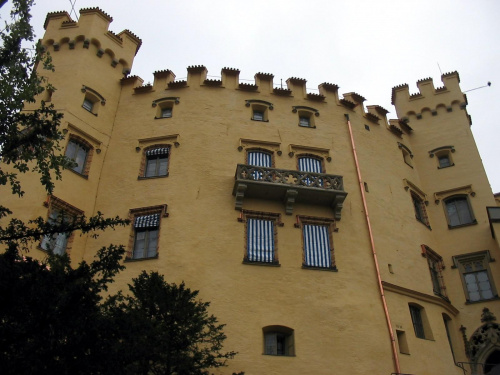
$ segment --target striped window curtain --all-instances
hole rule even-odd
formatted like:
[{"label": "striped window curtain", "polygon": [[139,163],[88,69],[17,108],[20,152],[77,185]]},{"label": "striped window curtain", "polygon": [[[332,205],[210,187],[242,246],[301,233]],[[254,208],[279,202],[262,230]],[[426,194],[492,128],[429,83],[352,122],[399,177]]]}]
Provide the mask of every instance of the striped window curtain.
[{"label": "striped window curtain", "polygon": [[304,262],[306,266],[328,268],[332,266],[330,241],[329,234],[329,227],[326,225],[315,225],[305,224],[303,227],[304,249],[304,254],[305,258]]},{"label": "striped window curtain", "polygon": [[275,242],[274,241],[274,222],[271,220],[249,218],[247,221],[247,257],[249,261],[258,262],[265,262],[270,263],[274,261]]},{"label": "striped window curtain", "polygon": [[[298,161],[299,161],[299,171],[305,172],[322,173],[323,173],[322,165],[321,160],[311,157],[300,157]],[[313,184],[314,180],[308,178],[304,180],[308,186],[312,184]],[[320,186],[324,185],[320,178],[319,182],[318,180]]]},{"label": "striped window curtain", "polygon": [[[272,165],[272,157],[270,153],[263,151],[259,151],[255,150],[253,151],[249,151],[247,157],[248,155],[248,164],[253,166],[270,168]],[[262,172],[254,171],[253,174],[253,178],[256,180],[262,180]]]}]

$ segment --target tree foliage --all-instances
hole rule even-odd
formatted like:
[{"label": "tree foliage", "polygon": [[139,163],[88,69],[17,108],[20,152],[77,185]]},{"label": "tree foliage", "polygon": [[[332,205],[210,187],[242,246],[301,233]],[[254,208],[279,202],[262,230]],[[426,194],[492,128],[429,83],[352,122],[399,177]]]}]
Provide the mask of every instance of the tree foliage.
[{"label": "tree foliage", "polygon": [[21,257],[16,249],[14,244],[0,257],[0,366],[3,374],[79,374],[114,373],[107,355],[108,349],[117,344],[111,326],[102,311],[101,303],[102,295],[117,272],[123,268],[119,262],[124,251],[123,247],[112,246],[99,250],[96,260],[89,264],[83,262],[73,270],[68,256],[50,255],[46,261],[41,262],[29,257]]},{"label": "tree foliage", "polygon": [[[49,54],[42,51],[40,47],[25,47],[26,44],[32,46],[34,42],[34,32],[29,22],[31,18],[30,10],[34,0],[13,0],[10,23],[6,23],[0,34],[1,42],[0,53],[0,158],[2,162],[11,166],[8,171],[0,167],[0,185],[10,185],[12,193],[22,196],[23,192],[17,173],[25,173],[31,170],[40,174],[40,182],[49,193],[54,189],[53,177],[60,179],[62,169],[72,166],[73,162],[60,153],[61,148],[58,142],[64,138],[60,130],[60,124],[63,116],[55,110],[53,104],[48,105],[41,99],[38,108],[31,110],[25,110],[26,103],[34,103],[37,96],[45,90],[54,90],[37,71],[37,67],[50,70],[54,68]],[[11,212],[5,207],[0,206],[0,218]]]},{"label": "tree foliage", "polygon": [[73,270],[68,256],[50,255],[44,263],[19,254],[13,246],[0,256],[0,366],[3,374],[108,374],[112,373],[135,374],[169,374],[184,375],[209,374],[209,369],[224,366],[227,359],[234,357],[234,352],[222,352],[223,343],[226,337],[216,317],[208,314],[209,303],[197,300],[198,291],[192,291],[182,283],[178,285],[165,283],[164,277],[155,272],[141,273],[129,286],[131,294],[125,297],[120,293],[103,298],[103,292],[107,290],[115,275],[124,268],[120,263],[125,248],[113,246],[101,249],[92,263],[83,262]]},{"label": "tree foliage", "polygon": [[147,273],[143,271],[129,286],[132,295],[125,297],[119,295],[109,301],[113,302],[109,308],[110,313],[117,319],[116,325],[125,323],[129,327],[122,327],[121,346],[123,351],[129,354],[124,365],[124,373],[129,374],[169,374],[186,375],[209,374],[208,369],[224,366],[227,359],[231,358],[237,353],[231,352],[222,353],[222,347],[226,336],[223,331],[224,325],[219,324],[215,316],[208,313],[210,303],[197,300],[198,291],[191,291],[183,282],[179,285],[167,283],[162,275],[155,272]]}]

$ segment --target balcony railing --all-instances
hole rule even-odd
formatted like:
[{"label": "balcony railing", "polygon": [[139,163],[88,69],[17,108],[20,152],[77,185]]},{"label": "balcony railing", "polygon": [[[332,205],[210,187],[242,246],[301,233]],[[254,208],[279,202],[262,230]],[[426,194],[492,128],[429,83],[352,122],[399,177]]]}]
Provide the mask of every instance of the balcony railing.
[{"label": "balcony railing", "polygon": [[285,202],[285,212],[291,216],[294,203],[300,203],[322,205],[330,206],[334,210],[336,219],[340,220],[343,202],[347,194],[344,190],[342,176],[300,171],[261,167],[248,165],[238,164],[235,176],[235,183],[233,189],[233,195],[236,197],[235,208],[241,210],[243,205],[243,201],[245,197],[275,200],[280,200]]}]

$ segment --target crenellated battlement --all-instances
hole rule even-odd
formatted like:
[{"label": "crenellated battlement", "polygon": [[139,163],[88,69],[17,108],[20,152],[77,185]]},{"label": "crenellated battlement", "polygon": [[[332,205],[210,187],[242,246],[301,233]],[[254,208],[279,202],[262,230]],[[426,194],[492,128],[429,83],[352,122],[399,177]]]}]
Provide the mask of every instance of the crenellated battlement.
[{"label": "crenellated battlement", "polygon": [[392,92],[392,104],[395,105],[398,117],[403,118],[414,115],[418,119],[422,118],[422,113],[427,111],[436,116],[438,107],[444,107],[447,111],[451,111],[454,105],[458,108],[464,109],[467,103],[466,97],[462,92],[459,85],[460,81],[459,74],[455,71],[441,75],[441,79],[443,86],[436,88],[432,78],[425,78],[417,81],[418,92],[410,94],[408,84],[404,84],[393,87]]},{"label": "crenellated battlement", "polygon": [[209,78],[208,71],[205,65],[192,65],[187,67],[187,79],[176,81],[176,76],[170,69],[158,70],[153,73],[154,79],[153,84],[145,84],[141,78],[136,76],[126,77],[121,80],[122,87],[126,87],[134,94],[143,94],[182,89],[199,87],[228,89],[255,93],[260,96],[278,96],[327,104],[344,107],[345,110],[355,112],[369,121],[376,124],[382,124],[389,127],[386,115],[389,111],[378,105],[370,105],[365,110],[364,103],[366,98],[355,92],[344,93],[343,97],[339,97],[339,86],[332,83],[325,82],[318,85],[318,92],[308,92],[306,86],[307,80],[303,78],[291,77],[286,80],[286,86],[274,87],[274,74],[259,72],[255,74],[253,82],[248,80],[240,80],[240,69],[229,67],[222,68],[219,77]]},{"label": "crenellated battlement", "polygon": [[99,58],[105,55],[109,56],[110,65],[114,68],[120,64],[121,70],[125,75],[129,73],[133,63],[134,58],[142,43],[141,39],[130,30],[126,29],[117,34],[109,30],[109,25],[114,19],[99,8],[86,8],[80,10],[80,17],[78,22],[71,19],[70,15],[64,11],[54,12],[48,13],[44,25],[46,31],[41,45],[48,50],[52,49],[56,52],[66,49],[73,50],[81,48],[86,49],[92,49]]}]

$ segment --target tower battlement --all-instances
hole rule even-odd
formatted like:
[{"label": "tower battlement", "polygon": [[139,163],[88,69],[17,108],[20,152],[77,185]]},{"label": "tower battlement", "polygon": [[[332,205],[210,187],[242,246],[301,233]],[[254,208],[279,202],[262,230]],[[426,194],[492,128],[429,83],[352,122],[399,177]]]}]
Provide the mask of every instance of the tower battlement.
[{"label": "tower battlement", "polygon": [[449,111],[452,105],[457,105],[464,109],[468,101],[460,88],[460,80],[458,72],[454,72],[446,73],[441,76],[443,86],[435,88],[433,78],[425,78],[417,81],[418,93],[410,94],[408,84],[404,84],[393,87],[392,92],[392,104],[396,107],[397,111],[398,117],[406,117],[415,113],[418,119],[422,112],[427,110],[433,113],[440,107],[446,107]]},{"label": "tower battlement", "polygon": [[67,12],[63,11],[48,13],[44,24],[45,34],[42,40],[42,44],[45,49],[52,49],[58,51],[64,48],[72,50],[78,45],[88,49],[92,46],[97,56],[109,55],[110,60],[110,64],[113,68],[120,64],[125,75],[129,73],[135,56],[139,49],[142,43],[141,39],[129,30],[126,29],[117,34],[109,30],[109,26],[113,18],[97,7],[93,8],[80,9],[80,17],[78,21],[74,21]]}]

